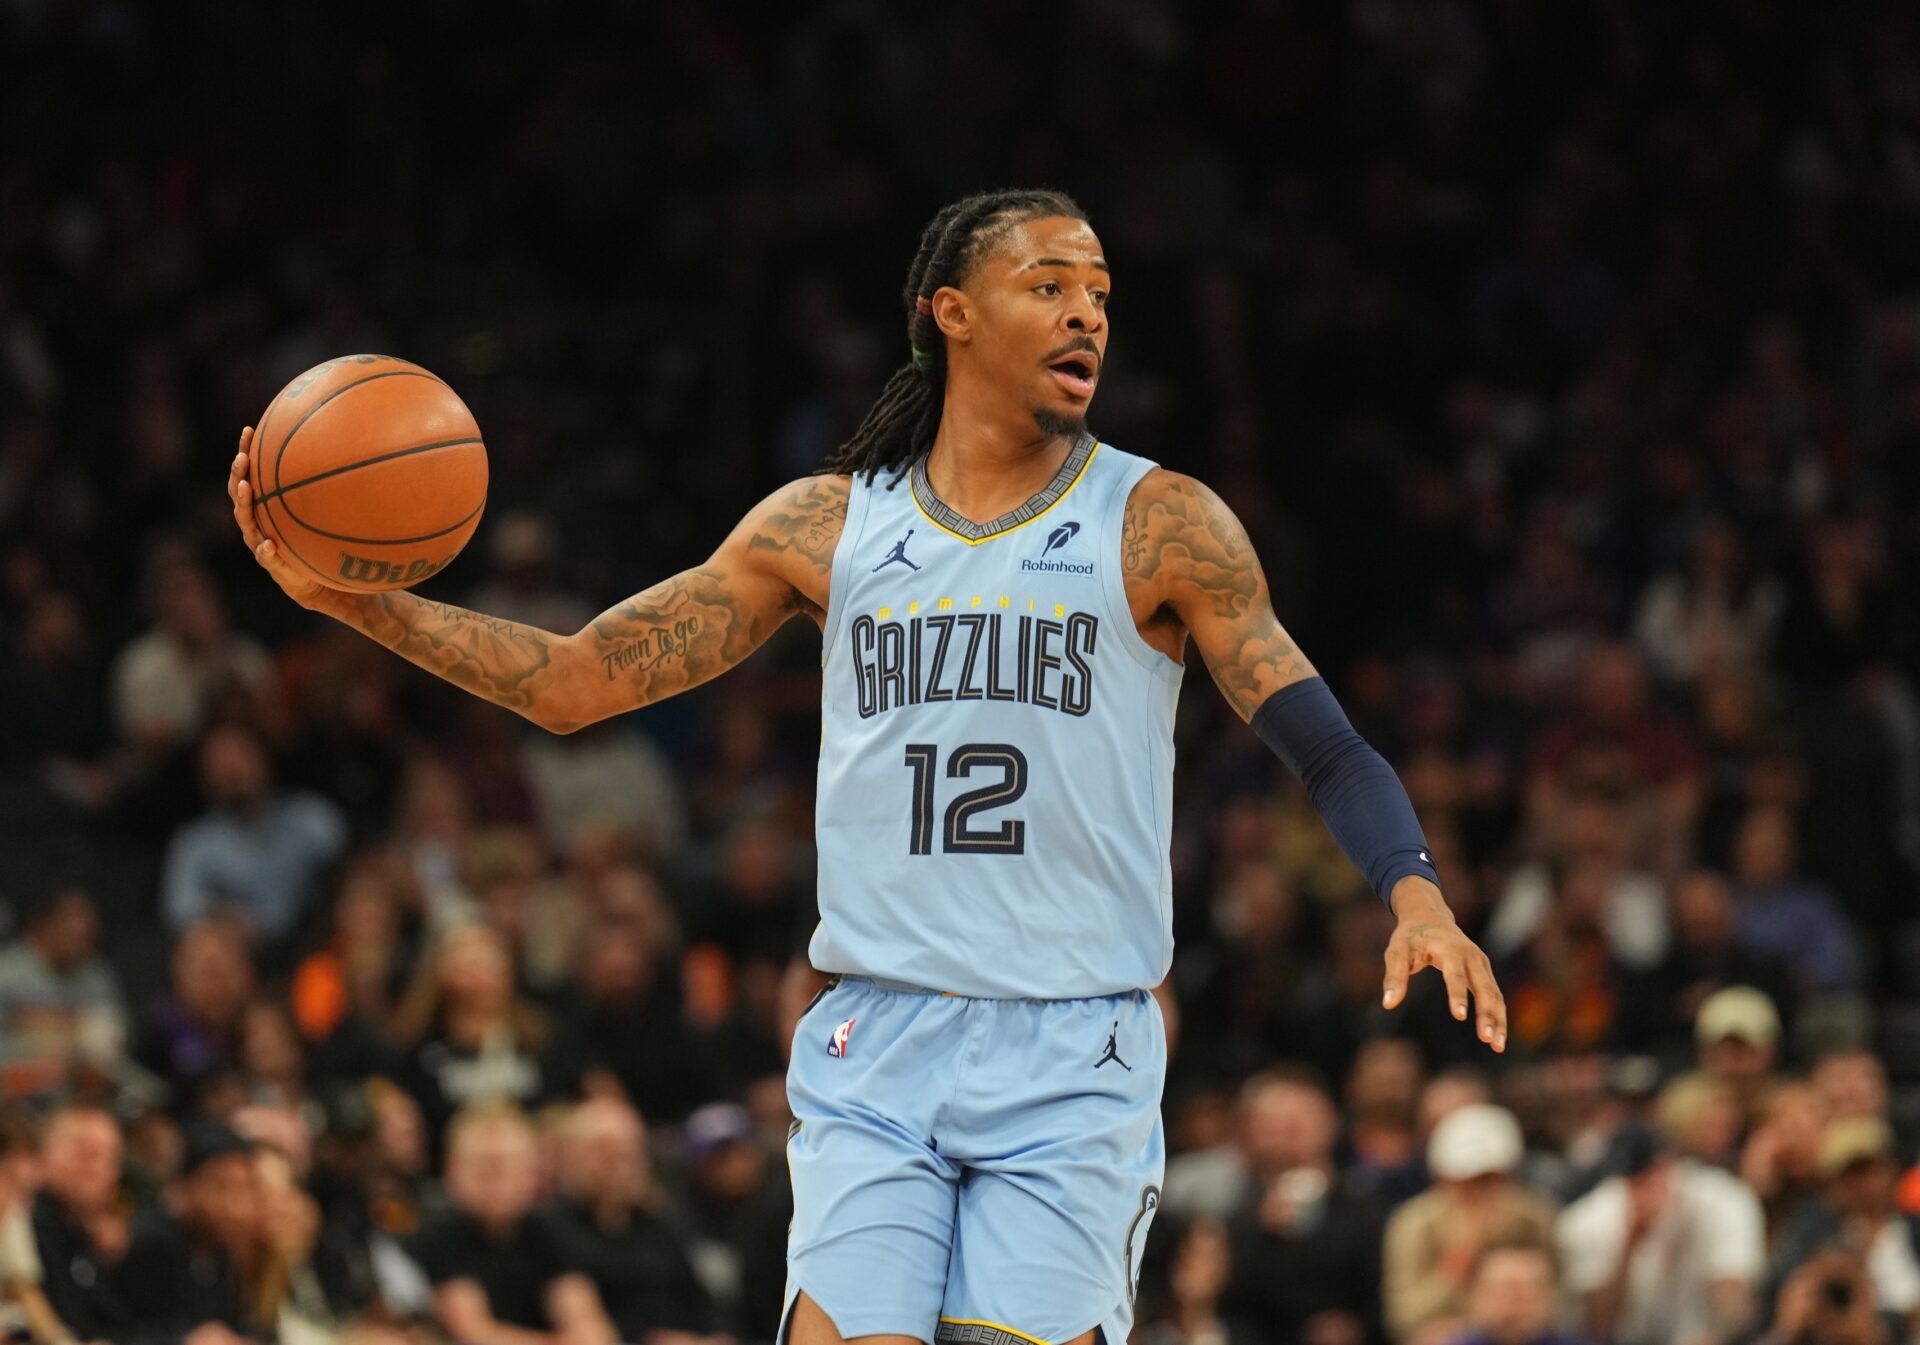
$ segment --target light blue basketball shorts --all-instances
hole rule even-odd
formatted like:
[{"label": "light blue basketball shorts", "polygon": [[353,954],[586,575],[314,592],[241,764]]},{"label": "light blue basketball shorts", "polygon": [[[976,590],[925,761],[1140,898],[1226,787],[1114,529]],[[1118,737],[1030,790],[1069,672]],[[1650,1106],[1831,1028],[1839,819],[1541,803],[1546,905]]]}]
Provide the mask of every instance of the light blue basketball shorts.
[{"label": "light blue basketball shorts", "polygon": [[968,1345],[1055,1345],[1100,1326],[1109,1345],[1127,1341],[1142,1249],[1159,1197],[1165,1159],[1160,1107],[1166,1064],[1165,1031],[1158,1005],[1147,991],[1069,1000],[972,999],[846,976],[829,982],[798,1022],[787,1080],[794,1123],[787,1147],[796,1207],[788,1249],[787,1311],[803,1289],[847,1338],[883,1332]]}]

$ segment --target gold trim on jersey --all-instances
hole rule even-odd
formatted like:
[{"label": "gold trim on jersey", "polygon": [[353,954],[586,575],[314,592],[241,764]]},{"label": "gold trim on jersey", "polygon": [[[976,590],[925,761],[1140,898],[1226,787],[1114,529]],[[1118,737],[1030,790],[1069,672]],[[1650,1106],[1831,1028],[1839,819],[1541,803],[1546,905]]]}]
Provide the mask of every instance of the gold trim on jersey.
[{"label": "gold trim on jersey", "polygon": [[1053,498],[1033,514],[993,531],[972,537],[943,523],[921,498],[920,491],[924,481],[929,495],[938,509],[959,518],[958,514],[932,493],[931,483],[926,481],[925,460],[920,459],[909,474],[909,494],[916,509],[925,520],[941,531],[970,546],[976,546],[1010,534],[1041,518],[1060,505],[1085,476],[1101,444],[1096,438],[1070,479],[1063,484],[1057,478],[1020,508],[1024,509],[1051,493]]}]

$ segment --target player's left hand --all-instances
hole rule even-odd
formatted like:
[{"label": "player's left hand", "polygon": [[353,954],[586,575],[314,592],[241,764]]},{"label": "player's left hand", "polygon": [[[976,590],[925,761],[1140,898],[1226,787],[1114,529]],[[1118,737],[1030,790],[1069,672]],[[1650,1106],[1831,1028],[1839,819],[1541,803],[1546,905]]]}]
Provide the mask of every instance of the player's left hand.
[{"label": "player's left hand", "polygon": [[1410,976],[1427,967],[1437,968],[1444,979],[1452,1016],[1463,1023],[1468,1017],[1469,995],[1477,1012],[1477,1035],[1497,1052],[1504,1052],[1507,1038],[1507,1014],[1504,999],[1495,980],[1489,958],[1459,928],[1437,887],[1422,877],[1408,876],[1395,885],[1391,896],[1398,923],[1385,952],[1384,1006],[1391,1011],[1404,1001]]}]

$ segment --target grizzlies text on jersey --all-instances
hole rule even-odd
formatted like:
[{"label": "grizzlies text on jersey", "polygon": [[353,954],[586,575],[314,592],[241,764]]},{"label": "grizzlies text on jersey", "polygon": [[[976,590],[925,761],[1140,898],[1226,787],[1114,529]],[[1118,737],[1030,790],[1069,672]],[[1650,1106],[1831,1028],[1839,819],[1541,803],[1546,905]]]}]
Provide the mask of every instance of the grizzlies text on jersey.
[{"label": "grizzlies text on jersey", "polygon": [[822,971],[870,975],[975,997],[1076,998],[1155,986],[1166,974],[1172,949],[1169,863],[1174,709],[1182,667],[1143,641],[1126,605],[1120,546],[1126,496],[1153,464],[1083,435],[1048,486],[1020,507],[985,525],[963,519],[935,497],[921,463],[893,490],[855,478],[832,570],[823,659],[823,734],[816,805],[821,923],[810,946],[811,962]]}]

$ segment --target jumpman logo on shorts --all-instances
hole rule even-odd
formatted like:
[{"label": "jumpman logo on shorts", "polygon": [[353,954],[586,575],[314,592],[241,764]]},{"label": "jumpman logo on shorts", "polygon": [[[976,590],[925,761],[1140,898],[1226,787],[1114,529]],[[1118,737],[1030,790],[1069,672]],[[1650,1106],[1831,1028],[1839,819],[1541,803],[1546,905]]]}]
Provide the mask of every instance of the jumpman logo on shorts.
[{"label": "jumpman logo on shorts", "polygon": [[907,534],[895,544],[884,560],[873,569],[875,573],[896,562],[904,564],[914,571],[918,571],[922,568],[910,560],[905,553],[906,546],[914,531],[911,527]]},{"label": "jumpman logo on shorts", "polygon": [[1099,1068],[1109,1061],[1117,1062],[1130,1073],[1132,1068],[1117,1054],[1117,1019],[1110,1033],[1103,1056],[1096,1062],[1095,1069]]}]

